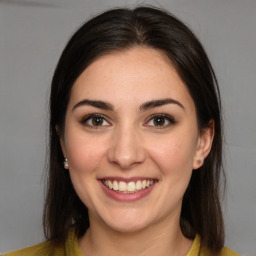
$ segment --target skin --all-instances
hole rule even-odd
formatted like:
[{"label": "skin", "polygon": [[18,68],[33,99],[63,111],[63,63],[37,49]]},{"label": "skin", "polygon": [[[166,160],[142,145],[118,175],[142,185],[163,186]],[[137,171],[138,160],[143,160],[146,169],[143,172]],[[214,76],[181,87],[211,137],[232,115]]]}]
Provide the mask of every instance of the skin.
[{"label": "skin", "polygon": [[[213,127],[200,132],[197,125],[195,105],[186,87],[169,61],[159,51],[142,47],[135,47],[128,50],[111,53],[97,59],[79,76],[73,86],[67,110],[64,131],[61,137],[61,144],[64,156],[68,159],[70,176],[75,189],[82,202],[88,207],[90,222],[90,227],[85,234],[79,241],[80,248],[84,255],[158,255],[186,255],[191,246],[192,242],[183,236],[179,224],[182,200],[193,170],[198,168],[203,164],[198,161],[204,159],[209,153],[213,137]],[[133,202],[122,202],[114,200],[105,193],[99,181],[101,177],[114,177],[124,178],[145,177],[157,180],[152,190],[147,196]],[[141,105],[148,101],[170,98],[179,103],[170,103],[144,110],[140,109]],[[109,103],[113,106],[113,110],[107,110],[81,103],[84,99],[102,101]],[[160,118],[160,125],[156,125],[156,120],[151,115],[164,114],[169,116],[176,121],[171,122],[164,118]],[[85,118],[92,114],[102,114],[100,125],[95,126],[92,119]]]}]

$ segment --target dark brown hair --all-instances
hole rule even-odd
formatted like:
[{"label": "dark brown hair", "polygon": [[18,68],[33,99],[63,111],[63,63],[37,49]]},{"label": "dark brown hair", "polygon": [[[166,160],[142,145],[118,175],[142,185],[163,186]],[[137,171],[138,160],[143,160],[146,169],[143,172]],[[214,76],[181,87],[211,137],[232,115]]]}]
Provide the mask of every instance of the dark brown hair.
[{"label": "dark brown hair", "polygon": [[192,177],[183,199],[180,223],[183,234],[189,238],[193,238],[196,233],[200,235],[203,245],[213,251],[217,252],[223,247],[224,239],[224,231],[222,215],[219,197],[219,182],[222,171],[222,138],[220,102],[219,89],[213,69],[201,44],[188,27],[168,12],[153,7],[139,7],[135,9],[114,9],[103,13],[85,23],[70,39],[61,56],[55,71],[52,82],[50,102],[50,113],[49,170],[47,184],[47,192],[44,211],[44,230],[47,239],[55,243],[65,241],[69,228],[73,227],[78,236],[82,236],[89,226],[88,212],[86,206],[81,202],[73,188],[69,174],[63,167],[63,156],[59,141],[59,137],[55,129],[57,125],[60,129],[60,133],[63,132],[66,111],[72,87],[75,81],[84,70],[97,58],[111,52],[130,48],[136,46],[142,46],[151,48],[161,51],[167,56],[187,87],[194,101],[196,107],[199,131],[209,126],[210,120],[214,120],[214,127],[215,133],[211,151],[200,170],[193,171]]}]

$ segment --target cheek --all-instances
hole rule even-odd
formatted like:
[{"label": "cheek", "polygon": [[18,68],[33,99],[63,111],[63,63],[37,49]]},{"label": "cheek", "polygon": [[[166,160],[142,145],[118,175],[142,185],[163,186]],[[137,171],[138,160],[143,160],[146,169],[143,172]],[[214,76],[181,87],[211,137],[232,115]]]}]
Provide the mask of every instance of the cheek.
[{"label": "cheek", "polygon": [[67,157],[69,162],[71,172],[78,173],[86,175],[94,171],[101,162],[105,153],[106,149],[104,145],[108,144],[103,141],[99,144],[92,136],[85,136],[84,134],[80,136],[78,134],[69,139],[68,135],[66,139]]},{"label": "cheek", "polygon": [[151,139],[151,143],[148,146],[151,158],[164,174],[169,175],[173,175],[177,174],[177,176],[181,176],[182,173],[191,173],[193,168],[193,162],[196,146],[196,140],[190,136],[184,136],[184,133],[183,136],[173,135],[175,136],[169,136],[160,140],[154,140],[154,143]]},{"label": "cheek", "polygon": [[97,140],[91,136],[86,136],[82,133],[77,132],[72,134],[69,138],[69,134],[67,132],[66,141],[67,156],[69,163],[69,170],[72,183],[76,192],[78,196],[81,200],[89,209],[93,209],[94,202],[96,194],[92,194],[91,191],[95,191],[95,185],[97,181],[97,174],[106,150],[103,146],[107,144],[105,143],[99,144]]}]

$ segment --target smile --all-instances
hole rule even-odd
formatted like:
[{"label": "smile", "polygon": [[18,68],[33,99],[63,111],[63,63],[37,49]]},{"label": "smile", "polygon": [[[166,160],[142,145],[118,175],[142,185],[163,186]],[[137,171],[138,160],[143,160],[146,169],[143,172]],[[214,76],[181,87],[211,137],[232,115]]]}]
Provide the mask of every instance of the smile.
[{"label": "smile", "polygon": [[148,188],[154,184],[154,180],[146,179],[148,180],[141,180],[125,182],[124,181],[108,180],[102,180],[102,183],[107,187],[110,189],[120,193],[135,193],[139,191],[144,190]]}]

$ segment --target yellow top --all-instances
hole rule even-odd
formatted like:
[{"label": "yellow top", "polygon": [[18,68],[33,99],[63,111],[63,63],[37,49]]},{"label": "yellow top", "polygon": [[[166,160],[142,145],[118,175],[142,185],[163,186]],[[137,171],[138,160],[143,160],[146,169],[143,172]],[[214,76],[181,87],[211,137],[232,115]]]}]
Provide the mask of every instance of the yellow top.
[{"label": "yellow top", "polygon": [[[64,246],[60,247],[51,248],[50,243],[48,242],[44,242],[40,244],[12,252],[7,253],[1,256],[84,256],[80,250],[79,247],[77,238],[74,232],[75,231],[70,231],[68,237],[67,241],[66,241]],[[194,241],[190,250],[186,256],[213,256],[207,249],[203,248],[201,248],[201,244],[200,237],[198,236],[197,235]],[[239,255],[230,249],[225,247],[226,248],[223,248],[218,256],[239,256]]]}]

